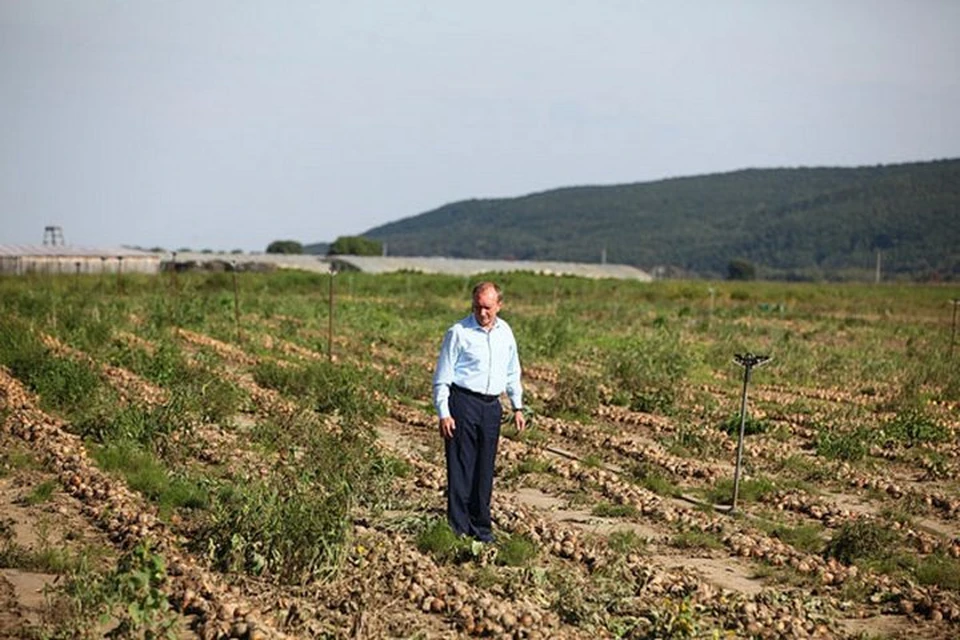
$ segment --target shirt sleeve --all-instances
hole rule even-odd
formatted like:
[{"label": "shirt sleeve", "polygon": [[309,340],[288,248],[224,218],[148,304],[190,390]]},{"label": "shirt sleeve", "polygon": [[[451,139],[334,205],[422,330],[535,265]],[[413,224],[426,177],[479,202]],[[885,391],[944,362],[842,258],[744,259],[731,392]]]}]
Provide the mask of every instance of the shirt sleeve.
[{"label": "shirt sleeve", "polygon": [[514,410],[518,410],[523,407],[521,377],[521,369],[516,342],[512,340],[506,374],[506,392],[510,401],[511,405]]},{"label": "shirt sleeve", "polygon": [[433,380],[433,394],[434,406],[440,419],[450,417],[448,402],[450,391],[450,387],[454,379],[457,347],[459,342],[454,328],[450,328],[445,334],[438,358]]}]

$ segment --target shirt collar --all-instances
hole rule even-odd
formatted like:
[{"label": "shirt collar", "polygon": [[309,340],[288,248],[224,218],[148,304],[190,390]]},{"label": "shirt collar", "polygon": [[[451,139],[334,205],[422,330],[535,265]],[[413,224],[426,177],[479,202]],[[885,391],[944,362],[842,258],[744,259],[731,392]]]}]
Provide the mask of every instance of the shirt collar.
[{"label": "shirt collar", "polygon": [[[468,328],[475,329],[483,330],[483,329],[472,312],[467,319],[467,324]],[[490,330],[491,332],[497,329],[501,326],[501,322],[498,316]]]}]

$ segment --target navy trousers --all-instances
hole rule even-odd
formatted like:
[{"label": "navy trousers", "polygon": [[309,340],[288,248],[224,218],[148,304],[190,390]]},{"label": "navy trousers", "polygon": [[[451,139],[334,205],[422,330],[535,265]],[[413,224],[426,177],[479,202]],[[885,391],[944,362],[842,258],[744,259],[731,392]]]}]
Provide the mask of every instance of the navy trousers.
[{"label": "navy trousers", "polygon": [[492,492],[495,460],[500,432],[501,406],[497,396],[481,396],[452,386],[449,402],[450,410],[456,426],[453,437],[445,441],[445,449],[447,468],[447,512],[449,524],[455,533],[469,536],[484,542],[493,541],[490,507]]}]

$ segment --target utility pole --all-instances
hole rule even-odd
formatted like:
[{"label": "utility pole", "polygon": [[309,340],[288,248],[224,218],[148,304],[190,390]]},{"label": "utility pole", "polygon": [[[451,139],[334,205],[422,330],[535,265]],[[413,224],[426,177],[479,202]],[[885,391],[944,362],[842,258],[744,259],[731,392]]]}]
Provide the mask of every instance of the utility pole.
[{"label": "utility pole", "polygon": [[752,368],[763,365],[770,360],[772,356],[744,353],[742,354],[735,354],[734,361],[744,369],[744,374],[741,400],[739,433],[734,482],[734,490],[732,499],[731,512],[736,512],[739,490],[745,432],[747,390]]},{"label": "utility pole", "polygon": [[331,261],[329,271],[328,309],[328,361],[333,362],[333,338],[334,322],[333,318],[334,312],[334,277],[336,273],[335,265]]},{"label": "utility pole", "polygon": [[960,299],[952,299],[951,302],[953,306],[952,319],[952,324],[950,346],[950,356],[952,359],[953,355],[956,335],[957,318],[958,306],[960,306]]},{"label": "utility pole", "polygon": [[238,344],[242,342],[242,338],[240,320],[239,299],[239,295],[237,275],[237,261],[233,259],[231,265],[234,299],[234,311],[237,340]]}]

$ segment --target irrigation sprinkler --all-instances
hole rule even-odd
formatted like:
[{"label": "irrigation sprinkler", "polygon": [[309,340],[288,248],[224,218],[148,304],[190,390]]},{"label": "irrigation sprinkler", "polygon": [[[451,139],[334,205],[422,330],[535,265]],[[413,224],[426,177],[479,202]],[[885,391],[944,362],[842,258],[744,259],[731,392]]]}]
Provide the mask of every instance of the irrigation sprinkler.
[{"label": "irrigation sprinkler", "polygon": [[123,256],[118,256],[117,259],[118,260],[117,267],[117,290],[119,294],[123,294],[123,281],[122,277],[123,273]]},{"label": "irrigation sprinkler", "polygon": [[328,308],[328,360],[333,362],[333,326],[334,304],[334,277],[336,274],[336,269],[334,263],[330,262],[329,271]]},{"label": "irrigation sprinkler", "polygon": [[169,265],[170,273],[170,290],[172,293],[172,299],[170,303],[170,321],[173,326],[179,326],[180,308],[179,286],[177,272],[177,252],[173,250],[170,264]]},{"label": "irrigation sprinkler", "polygon": [[234,310],[237,339],[238,344],[242,343],[242,339],[240,323],[239,300],[237,274],[237,260],[232,260],[232,275],[234,299]]},{"label": "irrigation sprinkler", "polygon": [[740,422],[734,482],[734,488],[731,508],[731,512],[736,512],[739,489],[745,431],[747,391],[752,369],[768,362],[771,356],[748,353],[735,354],[734,361],[740,366],[744,368],[744,373],[740,412]]},{"label": "irrigation sprinkler", "polygon": [[958,308],[960,305],[960,299],[952,299],[951,302],[953,307],[952,316],[952,324],[950,346],[950,356],[952,359],[955,343],[956,331]]}]

